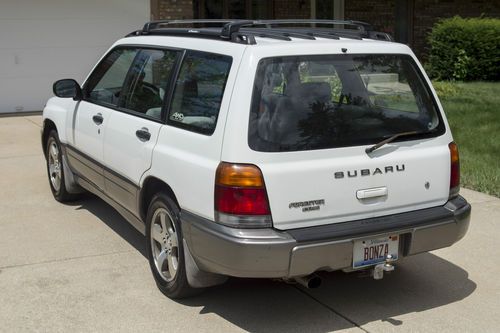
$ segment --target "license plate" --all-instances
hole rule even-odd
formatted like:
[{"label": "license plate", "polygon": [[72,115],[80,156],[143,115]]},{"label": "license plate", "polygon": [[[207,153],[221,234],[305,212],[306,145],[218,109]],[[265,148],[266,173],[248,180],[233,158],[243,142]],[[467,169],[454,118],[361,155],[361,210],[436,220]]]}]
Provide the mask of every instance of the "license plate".
[{"label": "license plate", "polygon": [[395,261],[398,257],[399,238],[398,235],[393,235],[374,239],[368,239],[356,241],[354,242],[353,253],[353,268],[360,268],[373,265],[383,262],[389,253]]}]

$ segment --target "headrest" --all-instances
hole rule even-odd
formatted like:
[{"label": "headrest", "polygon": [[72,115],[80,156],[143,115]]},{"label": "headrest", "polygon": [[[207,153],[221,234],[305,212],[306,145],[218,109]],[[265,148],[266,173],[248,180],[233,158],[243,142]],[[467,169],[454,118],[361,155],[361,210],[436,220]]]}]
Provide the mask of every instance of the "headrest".
[{"label": "headrest", "polygon": [[298,87],[298,93],[302,99],[304,98],[310,101],[331,102],[331,85],[327,82],[307,82],[305,83],[301,83]]},{"label": "headrest", "polygon": [[184,97],[197,97],[198,95],[198,85],[197,81],[193,79],[189,79],[184,82],[183,93]]}]

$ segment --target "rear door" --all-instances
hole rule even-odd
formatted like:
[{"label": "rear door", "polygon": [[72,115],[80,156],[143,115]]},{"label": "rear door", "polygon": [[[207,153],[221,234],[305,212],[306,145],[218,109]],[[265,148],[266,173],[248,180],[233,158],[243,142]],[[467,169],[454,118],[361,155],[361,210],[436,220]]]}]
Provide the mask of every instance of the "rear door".
[{"label": "rear door", "polygon": [[125,84],[116,108],[111,112],[104,139],[104,175],[106,191],[114,200],[126,207],[131,208],[135,206],[137,191],[142,175],[150,168],[153,149],[156,144],[158,136],[164,117],[164,107],[173,75],[181,52],[172,50],[164,49],[143,48],[137,54],[126,79]]},{"label": "rear door", "polygon": [[[258,67],[252,104],[248,136],[249,156],[245,161],[259,166],[262,170],[269,199],[274,227],[281,229],[287,229],[334,223],[385,215],[440,205],[447,201],[449,190],[450,161],[448,146],[450,138],[444,135],[445,125],[434,99],[417,66],[410,56],[396,55],[326,55],[271,58],[261,60]],[[395,134],[414,132],[367,154],[365,149]]]},{"label": "rear door", "polygon": [[89,181],[99,188],[104,190],[103,170],[102,166],[104,162],[103,145],[104,135],[111,116],[112,108],[116,107],[127,73],[137,53],[137,48],[121,48],[110,52],[98,65],[89,77],[84,88],[84,97],[82,101],[78,102],[74,116],[70,141],[74,144],[68,148],[69,162],[74,170],[82,177]]}]

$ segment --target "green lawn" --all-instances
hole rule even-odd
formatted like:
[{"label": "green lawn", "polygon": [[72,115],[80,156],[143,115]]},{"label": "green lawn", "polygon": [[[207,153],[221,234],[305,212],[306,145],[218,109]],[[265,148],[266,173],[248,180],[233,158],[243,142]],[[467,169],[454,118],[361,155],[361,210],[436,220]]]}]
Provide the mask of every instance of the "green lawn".
[{"label": "green lawn", "polygon": [[463,83],[435,82],[434,85],[439,95],[449,122],[455,141],[458,145],[461,161],[461,183],[463,187],[500,197],[500,82],[479,82]]}]

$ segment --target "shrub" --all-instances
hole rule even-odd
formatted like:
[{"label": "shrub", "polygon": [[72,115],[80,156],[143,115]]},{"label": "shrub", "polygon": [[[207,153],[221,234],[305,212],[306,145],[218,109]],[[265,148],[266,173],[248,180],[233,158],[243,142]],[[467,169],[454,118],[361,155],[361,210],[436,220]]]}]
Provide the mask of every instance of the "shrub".
[{"label": "shrub", "polygon": [[457,16],[452,18],[441,20],[434,26],[429,38],[431,48],[428,60],[429,75],[437,80],[461,80],[465,81],[478,80],[492,80],[496,81],[500,80],[500,19],[488,18],[469,18],[465,19]]},{"label": "shrub", "polygon": [[462,89],[455,83],[447,81],[433,81],[433,86],[440,99],[448,99],[459,95],[462,91]]}]

